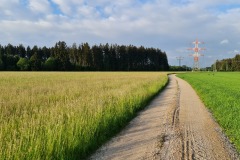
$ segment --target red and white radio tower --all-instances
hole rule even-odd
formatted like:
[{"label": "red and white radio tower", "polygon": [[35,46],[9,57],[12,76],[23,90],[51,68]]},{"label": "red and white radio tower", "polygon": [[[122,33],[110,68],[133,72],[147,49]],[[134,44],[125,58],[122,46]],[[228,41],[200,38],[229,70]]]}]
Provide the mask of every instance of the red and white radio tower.
[{"label": "red and white radio tower", "polygon": [[195,47],[194,48],[190,48],[187,50],[192,50],[195,52],[189,56],[193,56],[194,58],[193,70],[197,71],[200,70],[199,62],[199,58],[200,56],[204,56],[204,55],[199,53],[200,51],[205,50],[207,49],[203,48],[199,48],[198,44],[199,45],[200,44],[204,44],[204,42],[199,42],[197,38],[196,41],[195,41],[191,43],[195,44]]}]

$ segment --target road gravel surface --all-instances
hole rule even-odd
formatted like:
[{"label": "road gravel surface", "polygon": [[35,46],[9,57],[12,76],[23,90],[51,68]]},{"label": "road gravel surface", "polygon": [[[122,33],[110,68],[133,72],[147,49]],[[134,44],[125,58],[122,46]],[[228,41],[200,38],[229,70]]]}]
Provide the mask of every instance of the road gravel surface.
[{"label": "road gravel surface", "polygon": [[192,87],[185,81],[173,75],[169,75],[169,83],[165,89],[142,111],[138,115],[135,119],[134,119],[117,135],[99,149],[89,158],[92,160],[149,160],[159,159],[166,160],[192,160],[196,159],[209,160],[232,160],[239,159],[239,156],[235,149],[224,134],[219,126],[215,121],[211,114],[206,108]]}]

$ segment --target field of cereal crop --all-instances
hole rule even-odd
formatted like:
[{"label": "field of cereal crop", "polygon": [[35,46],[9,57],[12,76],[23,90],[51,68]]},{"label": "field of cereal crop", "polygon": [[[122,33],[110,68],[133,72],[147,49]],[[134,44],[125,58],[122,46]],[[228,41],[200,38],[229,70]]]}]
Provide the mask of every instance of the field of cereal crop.
[{"label": "field of cereal crop", "polygon": [[103,143],[111,136],[117,132],[135,115],[137,111],[145,106],[149,100],[165,86],[167,82],[167,77],[166,73],[154,72],[130,72],[126,73],[122,72],[91,73],[87,72],[26,72],[0,72],[0,130],[0,159],[78,159],[86,157],[88,155]]}]

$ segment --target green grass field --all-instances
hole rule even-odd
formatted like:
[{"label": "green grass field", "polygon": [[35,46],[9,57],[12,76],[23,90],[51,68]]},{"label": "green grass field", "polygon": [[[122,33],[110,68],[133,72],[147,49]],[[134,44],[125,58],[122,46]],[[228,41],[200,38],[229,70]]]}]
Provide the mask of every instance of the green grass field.
[{"label": "green grass field", "polygon": [[27,160],[48,159],[80,159],[88,155],[117,132],[135,115],[137,111],[145,106],[149,100],[165,86],[167,82],[167,74],[156,72],[149,73],[145,72],[130,72],[126,73],[122,72],[110,73],[87,73],[69,72],[71,73],[55,72],[0,72],[0,155],[0,159],[23,159]]},{"label": "green grass field", "polygon": [[179,74],[178,76],[183,79],[189,82],[196,91],[203,101],[204,103],[210,110],[213,114],[215,118],[220,125],[222,127],[232,143],[236,146],[239,152],[240,150],[240,73],[226,73],[218,73],[220,72],[214,73],[206,72],[204,73],[195,73]]}]

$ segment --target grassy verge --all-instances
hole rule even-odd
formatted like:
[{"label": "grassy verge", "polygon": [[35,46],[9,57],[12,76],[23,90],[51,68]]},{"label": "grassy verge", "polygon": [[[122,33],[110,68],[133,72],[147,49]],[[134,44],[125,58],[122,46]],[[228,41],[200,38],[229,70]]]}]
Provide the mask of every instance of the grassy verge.
[{"label": "grassy verge", "polygon": [[167,75],[164,73],[146,73],[137,72],[125,73],[121,72],[115,73],[64,73],[58,72],[46,73],[48,72],[29,73],[1,72],[0,77],[0,148],[0,159],[71,159],[83,159],[129,122],[130,119],[135,116],[136,112],[145,106],[150,99],[164,87],[167,82]]},{"label": "grassy verge", "polygon": [[240,97],[240,84],[239,86],[240,78],[240,73],[189,73],[185,74],[179,74],[178,76],[183,79],[189,82],[192,86],[197,92],[205,104],[210,110],[213,114],[215,118],[220,125],[222,127],[232,143],[236,146],[239,152],[240,150]]}]

